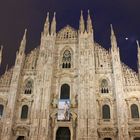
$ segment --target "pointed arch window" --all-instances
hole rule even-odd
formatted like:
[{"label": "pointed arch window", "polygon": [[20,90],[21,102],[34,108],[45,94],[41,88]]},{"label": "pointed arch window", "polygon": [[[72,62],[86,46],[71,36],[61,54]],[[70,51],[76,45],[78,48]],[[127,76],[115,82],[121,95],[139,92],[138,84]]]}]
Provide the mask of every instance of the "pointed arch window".
[{"label": "pointed arch window", "polygon": [[109,93],[108,81],[105,79],[104,78],[101,82],[100,88],[100,92],[103,93]]},{"label": "pointed arch window", "polygon": [[25,89],[24,93],[27,94],[31,94],[33,89],[33,81],[32,80],[28,80],[25,85]]},{"label": "pointed arch window", "polygon": [[1,103],[0,106],[0,119],[3,115],[4,107]]},{"label": "pointed arch window", "polygon": [[131,107],[131,117],[134,118],[139,118],[139,113],[138,106],[136,104],[132,104]]},{"label": "pointed arch window", "polygon": [[102,115],[103,119],[110,119],[110,109],[109,105],[103,105],[102,110]]},{"label": "pointed arch window", "polygon": [[27,105],[23,105],[22,107],[21,114],[21,119],[27,119],[28,117],[28,111],[29,109]]},{"label": "pointed arch window", "polygon": [[64,84],[61,86],[61,90],[60,99],[69,99],[70,97],[70,86],[68,84]]},{"label": "pointed arch window", "polygon": [[63,54],[62,61],[62,68],[71,68],[71,54],[70,50],[65,50]]}]

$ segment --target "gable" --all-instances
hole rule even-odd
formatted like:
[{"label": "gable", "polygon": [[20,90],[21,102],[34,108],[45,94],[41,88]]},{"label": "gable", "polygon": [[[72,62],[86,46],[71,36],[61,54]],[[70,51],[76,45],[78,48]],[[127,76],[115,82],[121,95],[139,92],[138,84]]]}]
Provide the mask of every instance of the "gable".
[{"label": "gable", "polygon": [[76,30],[75,29],[68,25],[67,26],[60,30],[57,34],[56,40],[59,41],[73,40],[77,39],[78,38],[78,34]]}]

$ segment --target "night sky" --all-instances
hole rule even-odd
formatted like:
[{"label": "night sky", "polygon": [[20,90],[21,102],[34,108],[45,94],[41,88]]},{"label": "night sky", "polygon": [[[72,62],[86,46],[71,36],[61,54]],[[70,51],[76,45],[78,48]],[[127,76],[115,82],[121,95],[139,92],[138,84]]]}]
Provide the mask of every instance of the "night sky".
[{"label": "night sky", "polygon": [[[95,41],[102,45],[105,48],[110,48],[110,24],[113,24],[114,30],[117,37],[118,45],[120,47],[121,55],[121,59],[124,63],[128,65],[136,71],[137,71],[136,64],[137,66],[137,55],[136,53],[137,49],[136,44],[136,40],[140,40],[140,0],[21,0],[0,0],[0,44],[4,46],[3,53],[3,57],[2,64],[0,70],[0,74],[4,73],[7,63],[9,68],[14,65],[16,53],[19,47],[20,42],[22,38],[25,28],[27,28],[27,42],[26,53],[28,53],[35,47],[39,46],[40,42],[40,35],[43,29],[43,27],[47,13],[50,12],[50,18],[52,21],[53,14],[56,10],[57,26],[57,31],[68,24],[77,29],[79,24],[80,11],[83,10],[84,14],[85,21],[87,18],[87,10],[90,9],[93,22],[94,30]],[[128,38],[128,40],[125,39]]]}]

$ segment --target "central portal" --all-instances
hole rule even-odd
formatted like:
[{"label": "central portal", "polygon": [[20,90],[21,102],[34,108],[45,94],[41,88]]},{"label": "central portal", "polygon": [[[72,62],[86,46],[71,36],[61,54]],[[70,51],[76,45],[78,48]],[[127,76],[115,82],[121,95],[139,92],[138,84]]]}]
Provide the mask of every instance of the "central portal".
[{"label": "central portal", "polygon": [[20,136],[16,139],[19,140],[25,140],[25,137],[24,136]]},{"label": "central portal", "polygon": [[71,140],[71,136],[70,131],[68,127],[59,127],[56,134],[56,140]]}]

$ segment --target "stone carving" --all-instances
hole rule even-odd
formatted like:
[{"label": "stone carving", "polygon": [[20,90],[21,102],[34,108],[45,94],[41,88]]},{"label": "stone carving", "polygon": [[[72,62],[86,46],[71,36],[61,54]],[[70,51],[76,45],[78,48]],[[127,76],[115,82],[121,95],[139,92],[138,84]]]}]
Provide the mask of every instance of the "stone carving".
[{"label": "stone carving", "polygon": [[0,86],[5,86],[9,87],[11,82],[13,72],[13,68],[10,69],[4,73],[5,74],[1,76],[0,79]]},{"label": "stone carving", "polygon": [[24,63],[24,69],[30,70],[34,70],[36,68],[36,64],[38,63],[36,63],[38,56],[38,51],[40,50],[37,49],[33,49],[35,50],[31,51],[31,53],[27,55]]},{"label": "stone carving", "polygon": [[74,29],[68,25],[66,27],[59,32],[58,31],[57,37],[57,41],[71,40],[73,40],[77,39],[78,36],[76,31],[74,30],[76,29]]},{"label": "stone carving", "polygon": [[[114,51],[105,49],[93,40],[92,22],[88,14],[88,27],[90,27],[90,31],[88,31],[84,24],[84,18],[81,11],[81,16],[80,21],[81,29],[78,31],[69,26],[65,27],[56,34],[56,26],[55,16],[53,19],[53,24],[51,29],[48,18],[44,27],[48,30],[45,34],[45,29],[41,35],[41,44],[38,48],[33,50],[27,55],[23,53],[26,42],[25,36],[22,42],[22,54],[17,53],[17,63],[0,77],[0,104],[4,105],[4,114],[2,106],[0,109],[0,115],[2,116],[0,120],[0,128],[2,131],[1,135],[8,137],[7,134],[12,134],[10,139],[14,139],[16,135],[25,135],[27,140],[50,139],[47,137],[48,133],[53,140],[55,129],[59,127],[69,127],[74,140],[96,139],[107,137],[111,137],[112,139],[116,139],[119,132],[122,136],[121,140],[130,136],[127,134],[134,135],[140,133],[139,121],[140,119],[135,119],[130,123],[131,118],[130,105],[129,100],[131,99],[135,102],[137,102],[138,108],[140,108],[140,78],[136,72],[124,64],[120,62],[119,53],[118,49],[116,48],[117,44],[114,33],[111,37],[111,42]],[[70,120],[62,121],[57,120],[57,114],[58,110],[57,105],[61,97],[61,83],[69,83],[70,87],[69,95],[63,99],[68,98],[71,104],[70,109]],[[28,94],[24,95],[24,82],[28,77],[32,79],[33,83],[31,95]],[[26,120],[21,119],[21,111],[23,103],[29,104],[28,117]],[[110,119],[103,119],[102,106],[105,104],[110,106]],[[101,88],[100,79],[104,79],[102,78],[108,79],[107,82],[104,81]],[[62,64],[62,60],[66,62],[64,68]],[[134,95],[137,99],[133,100],[132,98]],[[12,131],[10,125],[14,124]],[[124,106],[126,101],[128,108]],[[92,120],[89,126],[89,119]],[[62,55],[65,50],[64,57]],[[27,139],[29,135],[31,139]],[[100,94],[102,93],[109,93],[107,94]],[[9,119],[10,124],[7,123]],[[116,58],[115,64],[113,63]],[[69,68],[67,65],[69,62]],[[116,82],[113,82],[115,78]],[[3,140],[9,140],[8,138]],[[140,76],[140,69],[139,74]]]},{"label": "stone carving", "polygon": [[135,72],[123,63],[122,62],[122,66],[123,70],[122,68],[123,72],[125,82],[124,80],[124,82],[125,86],[129,86],[131,89],[131,86],[139,86],[139,80],[136,72]]},{"label": "stone carving", "polygon": [[29,125],[25,125],[21,124],[23,125],[14,125],[12,130],[13,130],[14,135],[22,135],[29,136],[30,129]]},{"label": "stone carving", "polygon": [[104,127],[98,128],[98,132],[101,138],[102,137],[107,137],[110,136],[108,137],[112,136],[114,137],[115,136],[116,136],[118,131],[117,128],[113,127],[111,127],[107,126],[109,127]]}]

